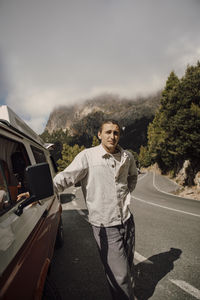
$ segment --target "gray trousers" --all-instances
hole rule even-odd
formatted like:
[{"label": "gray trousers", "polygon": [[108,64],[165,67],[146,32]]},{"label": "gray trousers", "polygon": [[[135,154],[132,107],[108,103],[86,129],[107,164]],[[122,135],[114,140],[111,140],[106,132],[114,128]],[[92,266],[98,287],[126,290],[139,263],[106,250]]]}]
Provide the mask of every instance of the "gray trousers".
[{"label": "gray trousers", "polygon": [[105,271],[111,292],[113,300],[134,300],[133,287],[133,260],[135,241],[135,228],[133,216],[132,216],[123,224],[115,226],[109,227],[97,227],[92,225],[93,232],[97,243],[101,259],[104,266]]}]

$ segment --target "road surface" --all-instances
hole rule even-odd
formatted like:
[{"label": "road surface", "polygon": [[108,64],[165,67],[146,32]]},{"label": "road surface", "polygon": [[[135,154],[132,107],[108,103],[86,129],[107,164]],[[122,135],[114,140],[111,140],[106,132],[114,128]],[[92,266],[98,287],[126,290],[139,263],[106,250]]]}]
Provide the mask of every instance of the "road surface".
[{"label": "road surface", "polygon": [[[134,259],[136,274],[136,291],[138,298],[144,300],[148,299],[159,300],[185,300],[200,299],[200,201],[182,198],[175,196],[170,193],[178,187],[172,182],[164,177],[150,173],[140,174],[136,189],[132,195],[132,202],[130,208],[134,215],[136,226],[136,250]],[[92,234],[90,226],[87,221],[87,211],[80,188],[69,188],[61,197],[63,209],[63,219],[65,234],[65,244],[63,248],[56,250],[53,261],[50,275],[56,284],[63,299],[84,300],[111,300],[109,291],[102,266],[99,258],[97,249]]]}]

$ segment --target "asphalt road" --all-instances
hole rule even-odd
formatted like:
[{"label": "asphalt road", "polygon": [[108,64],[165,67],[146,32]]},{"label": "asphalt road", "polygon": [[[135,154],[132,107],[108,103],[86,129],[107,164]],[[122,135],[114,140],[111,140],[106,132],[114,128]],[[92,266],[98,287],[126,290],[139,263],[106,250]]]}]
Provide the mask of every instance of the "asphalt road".
[{"label": "asphalt road", "polygon": [[[141,300],[151,299],[156,300],[185,300],[200,299],[200,201],[181,198],[168,193],[178,188],[173,183],[164,177],[150,173],[140,175],[136,189],[133,194],[133,200],[130,207],[135,219],[136,227],[136,244],[135,261],[134,259],[136,274],[136,292]],[[51,278],[56,284],[63,299],[84,300],[111,300],[109,291],[94,239],[93,238],[90,226],[87,221],[87,212],[80,188],[70,188],[61,197],[63,209],[63,219],[65,234],[65,243],[63,249],[56,249],[50,274]]]}]

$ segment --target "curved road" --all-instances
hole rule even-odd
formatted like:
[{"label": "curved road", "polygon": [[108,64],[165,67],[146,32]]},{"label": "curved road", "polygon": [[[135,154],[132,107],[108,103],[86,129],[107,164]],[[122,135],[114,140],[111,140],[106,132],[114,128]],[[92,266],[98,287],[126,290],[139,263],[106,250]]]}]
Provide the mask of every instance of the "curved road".
[{"label": "curved road", "polygon": [[131,209],[135,216],[136,230],[136,267],[138,271],[136,286],[138,293],[143,295],[143,299],[171,299],[200,299],[200,224],[200,201],[182,198],[166,193],[159,191],[160,187],[168,190],[173,187],[171,181],[161,176],[152,173],[142,174],[139,180],[136,189],[133,194],[134,200],[131,205]]},{"label": "curved road", "polygon": [[[178,188],[171,181],[162,176],[151,173],[140,174],[136,189],[132,195],[133,199],[130,208],[134,215],[136,226],[136,249],[134,262],[136,271],[136,292],[141,300],[151,299],[156,300],[185,300],[200,299],[200,201],[182,198],[173,195],[168,193]],[[65,234],[65,244],[63,248],[56,250],[51,270],[51,277],[57,285],[63,299],[84,300],[111,300],[108,288],[90,227],[87,221],[87,212],[80,188],[69,188],[61,197],[63,209],[63,219]]]}]

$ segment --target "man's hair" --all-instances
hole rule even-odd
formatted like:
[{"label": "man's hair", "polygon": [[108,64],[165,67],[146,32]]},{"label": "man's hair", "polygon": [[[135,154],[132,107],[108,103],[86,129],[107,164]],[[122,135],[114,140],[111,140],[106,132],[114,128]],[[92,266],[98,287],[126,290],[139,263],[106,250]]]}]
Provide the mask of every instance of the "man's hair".
[{"label": "man's hair", "polygon": [[101,133],[103,128],[103,125],[106,124],[112,124],[117,125],[121,133],[121,128],[119,124],[116,120],[110,119],[106,120],[104,120],[101,124],[98,131]]}]

